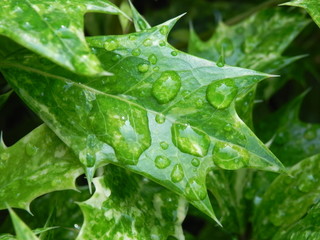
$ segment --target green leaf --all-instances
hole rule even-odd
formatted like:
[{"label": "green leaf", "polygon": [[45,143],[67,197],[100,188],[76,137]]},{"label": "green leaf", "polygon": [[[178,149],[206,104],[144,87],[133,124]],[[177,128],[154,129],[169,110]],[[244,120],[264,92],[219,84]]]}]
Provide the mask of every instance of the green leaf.
[{"label": "green leaf", "polygon": [[166,240],[169,236],[173,236],[177,239],[184,239],[183,233],[181,225],[185,217],[187,209],[187,203],[184,199],[154,183],[148,180],[121,168],[107,165],[104,177],[96,178],[93,180],[96,190],[93,196],[87,201],[80,203],[81,210],[83,211],[85,220],[77,240],[85,239],[137,239],[135,240],[153,239]]},{"label": "green leaf", "polygon": [[317,25],[320,27],[320,2],[317,0],[292,0],[292,1],[282,4],[283,5],[300,7],[304,8],[311,16]]},{"label": "green leaf", "polygon": [[140,14],[133,5],[131,1],[129,0],[129,2],[132,14],[133,21],[135,29],[137,32],[151,28],[150,24],[147,22],[145,18],[141,15]]},{"label": "green leaf", "polygon": [[7,204],[11,206],[29,210],[30,202],[37,197],[48,192],[66,189],[75,189],[75,180],[83,171],[74,154],[68,149],[64,143],[60,141],[50,129],[44,125],[42,125],[30,133],[12,146],[7,148],[2,141],[0,144],[0,209],[5,209]]},{"label": "green leaf", "polygon": [[[205,179],[208,171],[217,166],[226,169],[235,169],[246,167],[275,171],[283,171],[283,166],[274,155],[270,152],[238,117],[234,109],[234,100],[236,96],[268,76],[255,71],[227,66],[218,67],[215,63],[180,52],[167,43],[167,36],[177,19],[173,19],[163,24],[141,32],[119,36],[93,37],[88,40],[106,69],[113,72],[115,76],[90,78],[81,77],[65,71],[57,66],[49,66],[40,62],[38,57],[26,52],[24,56],[29,60],[16,63],[15,55],[2,65],[3,74],[20,96],[79,157],[80,161],[86,168],[86,174],[90,181],[96,168],[107,163],[114,163],[141,174],[184,196],[199,209],[214,218],[205,186]],[[24,55],[21,51],[18,56]]]},{"label": "green leaf", "polygon": [[320,155],[315,155],[300,162],[291,168],[289,172],[290,176],[286,175],[281,175],[275,179],[264,195],[261,203],[258,207],[253,218],[254,226],[254,234],[257,239],[271,239],[274,234],[281,228],[286,228],[293,224],[304,216],[310,207],[320,199],[320,176],[319,172],[320,166]]},{"label": "green leaf", "polygon": [[11,208],[9,208],[9,212],[14,226],[17,237],[17,240],[39,240],[29,227],[25,224]]},{"label": "green leaf", "polygon": [[108,1],[104,0],[81,0],[73,1],[61,0],[57,1],[51,0],[24,0],[18,1],[4,0],[0,2],[0,34],[8,37],[25,47],[76,73],[86,75],[96,75],[107,74],[103,69],[97,58],[90,50],[86,43],[83,31],[83,17],[86,12],[99,12],[113,14],[123,13],[118,8]]},{"label": "green leaf", "polygon": [[3,94],[0,94],[0,110],[1,108],[5,103],[11,94],[13,92],[11,91],[8,92]]},{"label": "green leaf", "polygon": [[298,239],[313,239],[315,240],[320,238],[320,233],[319,226],[320,216],[320,202],[319,202],[313,206],[303,218],[288,228],[283,229],[279,230],[277,234],[273,237],[273,240],[277,240]]}]

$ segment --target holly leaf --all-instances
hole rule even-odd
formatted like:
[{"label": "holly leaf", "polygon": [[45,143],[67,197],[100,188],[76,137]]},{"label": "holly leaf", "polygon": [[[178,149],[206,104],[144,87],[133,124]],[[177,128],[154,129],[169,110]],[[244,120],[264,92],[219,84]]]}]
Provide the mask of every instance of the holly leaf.
[{"label": "holly leaf", "polygon": [[64,143],[60,141],[50,129],[44,125],[42,125],[30,133],[12,146],[6,147],[2,141],[0,144],[0,209],[7,208],[6,204],[12,207],[22,208],[29,211],[30,202],[37,197],[48,192],[66,189],[75,189],[75,180],[83,171],[75,156],[67,147]]},{"label": "holly leaf", "polygon": [[[289,175],[282,175],[278,176],[268,189],[264,195],[261,203],[256,210],[253,220],[254,224],[254,233],[255,239],[271,239],[280,228],[286,228],[293,224],[304,216],[312,205],[319,201],[320,193],[320,176],[319,172],[320,166],[320,155],[318,154],[304,160],[300,162],[290,169]],[[317,224],[316,220],[313,224]]]},{"label": "holly leaf", "polygon": [[90,50],[85,40],[83,29],[84,28],[83,17],[86,12],[97,12],[113,14],[124,14],[114,5],[110,2],[105,0],[85,0],[71,1],[61,0],[57,1],[53,0],[25,0],[19,1],[5,0],[0,2],[0,34],[8,37],[25,47],[76,73],[86,75],[92,75],[107,74],[96,57]]},{"label": "holly leaf", "polygon": [[320,2],[317,0],[293,0],[291,1],[280,5],[294,6],[304,8],[311,16],[316,24],[320,27]]},{"label": "holly leaf", "polygon": [[[95,168],[110,163],[119,165],[150,178],[186,198],[199,209],[215,219],[205,186],[206,173],[216,166],[226,169],[235,169],[248,167],[278,172],[285,170],[278,159],[270,152],[238,117],[234,108],[234,99],[259,81],[269,76],[255,71],[227,66],[219,67],[214,63],[179,51],[168,44],[167,35],[178,18],[141,32],[127,35],[94,37],[87,39],[106,69],[113,72],[115,76],[89,78],[76,75],[58,67],[46,64],[33,54],[20,52],[1,64],[4,76],[20,96],[78,156],[85,168],[88,179],[92,179]],[[23,56],[29,60],[16,63],[15,58]]]},{"label": "holly leaf", "polygon": [[108,165],[103,177],[96,178],[93,180],[96,190],[93,196],[86,201],[79,204],[84,215],[84,222],[77,240],[88,239],[153,239],[166,240],[169,236],[173,236],[177,239],[184,239],[184,237],[181,224],[186,215],[187,209],[187,203],[185,199],[138,175],[129,172],[116,166]]}]

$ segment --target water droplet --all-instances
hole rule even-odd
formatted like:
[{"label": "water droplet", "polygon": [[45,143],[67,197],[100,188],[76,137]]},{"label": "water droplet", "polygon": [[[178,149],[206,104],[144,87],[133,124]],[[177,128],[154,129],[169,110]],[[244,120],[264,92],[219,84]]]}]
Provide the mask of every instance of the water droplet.
[{"label": "water droplet", "polygon": [[163,35],[167,35],[168,31],[168,26],[164,25],[166,26],[162,26],[160,29],[160,33]]},{"label": "water droplet", "polygon": [[221,54],[217,62],[216,63],[217,66],[220,67],[224,67],[225,63],[225,57],[222,55]]},{"label": "water droplet", "polygon": [[112,57],[112,61],[115,62],[119,61],[121,59],[121,55],[117,54]]},{"label": "water droplet", "polygon": [[237,94],[237,88],[232,80],[233,79],[225,79],[224,81],[220,81],[211,83],[208,87],[206,96],[209,103],[214,107],[218,109],[223,109],[228,107],[232,102],[236,96]]},{"label": "water droplet", "polygon": [[202,107],[204,103],[205,102],[201,99],[198,99],[195,101],[196,107]]},{"label": "water droplet", "polygon": [[167,142],[163,141],[159,143],[161,144],[160,145],[163,150],[167,150],[169,146],[169,144]]},{"label": "water droplet", "polygon": [[171,164],[171,162],[167,157],[163,156],[157,156],[155,160],[155,166],[160,169],[163,169],[167,167]]},{"label": "water droplet", "polygon": [[147,46],[151,46],[152,44],[152,40],[148,38],[144,40],[143,45],[147,47]]},{"label": "water droplet", "polygon": [[8,153],[3,153],[0,155],[0,159],[4,161],[8,160],[10,158],[10,154]]},{"label": "water droplet", "polygon": [[230,131],[232,130],[232,125],[228,123],[224,126],[224,130],[229,132]]},{"label": "water droplet", "polygon": [[161,69],[157,66],[152,69],[156,72],[157,72]]},{"label": "water droplet", "polygon": [[133,56],[139,56],[141,54],[141,50],[138,48],[134,48],[136,49],[133,49],[131,53],[132,53]]},{"label": "water droplet", "polygon": [[159,124],[163,124],[164,123],[166,119],[164,115],[162,114],[157,114],[155,118],[156,122]]},{"label": "water droplet", "polygon": [[148,58],[148,60],[151,64],[155,65],[157,62],[157,58],[155,54],[151,54]]},{"label": "water droplet", "polygon": [[176,164],[173,168],[173,169],[171,173],[171,180],[175,183],[180,182],[184,177],[184,172],[181,164]]},{"label": "water droplet", "polygon": [[167,71],[162,73],[160,77],[155,81],[152,88],[152,92],[153,96],[157,99],[158,102],[162,104],[167,103],[174,99],[177,95],[180,89],[181,85],[181,79],[179,75],[176,72],[172,71]]},{"label": "water droplet", "polygon": [[190,178],[186,186],[186,196],[188,200],[196,201],[197,200],[204,200],[207,195],[206,189],[204,185],[200,184],[199,180],[198,180],[195,178]]},{"label": "water droplet", "polygon": [[166,45],[165,41],[161,40],[159,43],[160,46],[162,47]]},{"label": "water droplet", "polygon": [[141,19],[140,18],[137,22],[139,26],[140,29],[143,30],[147,29],[147,25],[146,25],[145,21],[144,21]]},{"label": "water droplet", "polygon": [[305,193],[309,192],[317,186],[317,181],[314,177],[314,176],[310,174],[306,176],[302,176],[304,177],[301,181],[298,186],[298,188],[301,192],[305,192]]},{"label": "water droplet", "polygon": [[205,133],[199,130],[193,128],[189,125],[181,124],[173,124],[171,129],[172,135],[172,139],[175,146],[179,148],[182,152],[201,157],[206,156],[210,145],[210,140],[209,136]]},{"label": "water droplet", "polygon": [[118,45],[117,41],[116,41],[113,39],[108,39],[104,44],[104,48],[108,51],[112,51],[116,49],[117,49]]},{"label": "water droplet", "polygon": [[38,149],[37,147],[29,143],[27,143],[25,148],[26,152],[27,155],[31,157],[35,155],[37,153]]},{"label": "water droplet", "polygon": [[220,167],[224,169],[238,169],[242,167],[245,167],[248,163],[249,157],[247,151],[242,148],[239,146],[235,145],[231,145],[225,142],[216,142],[213,151],[213,157],[212,155],[215,164]]},{"label": "water droplet", "polygon": [[193,158],[191,162],[191,163],[194,167],[198,167],[200,164],[200,163],[199,159],[195,158]]},{"label": "water droplet", "polygon": [[187,90],[183,90],[185,91],[182,91],[181,95],[184,97],[188,97],[189,96],[191,92]]},{"label": "water droplet", "polygon": [[178,54],[178,52],[176,51],[172,51],[171,54],[173,56],[177,56]]},{"label": "water droplet", "polygon": [[282,224],[285,219],[285,212],[284,212],[281,210],[277,210],[276,212],[272,212],[269,217],[270,222],[274,225],[277,226],[283,225]]},{"label": "water droplet", "polygon": [[149,69],[149,65],[145,63],[141,63],[143,64],[139,64],[138,67],[138,71],[142,73],[144,73],[148,71]]},{"label": "water droplet", "polygon": [[308,140],[312,140],[316,138],[317,136],[317,132],[314,130],[310,129],[306,131],[305,130],[304,137],[304,138]]},{"label": "water droplet", "polygon": [[129,38],[129,40],[133,41],[137,39],[138,38],[134,35],[130,35]]}]

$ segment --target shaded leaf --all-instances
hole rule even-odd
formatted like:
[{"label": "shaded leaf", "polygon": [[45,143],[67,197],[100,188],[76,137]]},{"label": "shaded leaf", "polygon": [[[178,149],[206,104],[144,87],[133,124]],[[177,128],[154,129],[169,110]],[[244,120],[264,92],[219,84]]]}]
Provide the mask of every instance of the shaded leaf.
[{"label": "shaded leaf", "polygon": [[289,172],[290,176],[286,175],[281,175],[275,179],[275,180],[270,186],[264,195],[261,202],[256,211],[253,219],[254,235],[256,239],[271,239],[280,228],[286,228],[293,224],[304,216],[312,205],[319,201],[320,195],[320,176],[319,172],[320,166],[320,155],[315,155],[300,162],[291,168]]},{"label": "shaded leaf", "polygon": [[3,94],[0,94],[0,110],[1,108],[5,103],[11,94],[13,92],[11,91],[8,92]]},{"label": "shaded leaf", "polygon": [[17,64],[14,56],[2,65],[3,74],[23,100],[40,116],[69,147],[73,149],[86,169],[86,174],[90,181],[96,168],[107,163],[117,164],[148,177],[179,194],[184,196],[199,209],[214,218],[205,185],[206,173],[216,166],[226,169],[235,169],[246,167],[275,171],[283,171],[283,167],[277,159],[236,115],[233,102],[236,96],[268,76],[251,70],[231,67],[218,67],[215,63],[186,54],[175,49],[166,42],[167,36],[177,19],[173,19],[163,24],[141,32],[119,36],[93,37],[88,40],[106,69],[113,72],[115,76],[91,78],[80,77],[55,66],[49,66],[40,62],[38,56],[25,52],[28,60]]},{"label": "shaded leaf", "polygon": [[0,144],[0,209],[6,209],[6,203],[12,207],[16,207],[29,210],[30,202],[37,197],[48,192],[66,189],[75,189],[75,180],[83,171],[80,165],[72,152],[67,148],[65,144],[58,139],[53,132],[44,125],[42,125],[30,133],[12,146],[7,148],[2,141]]},{"label": "shaded leaf", "polygon": [[165,240],[171,235],[178,239],[184,239],[183,233],[181,225],[185,217],[187,208],[187,202],[182,198],[177,195],[146,179],[115,166],[106,166],[104,177],[96,178],[93,181],[95,185],[96,191],[90,199],[80,204],[85,219],[84,224],[77,239],[137,239],[135,240],[154,239]]},{"label": "shaded leaf", "polygon": [[122,13],[118,8],[108,1],[104,0],[79,0],[75,1],[61,0],[57,1],[53,0],[24,0],[20,1],[4,0],[0,2],[0,34],[8,37],[25,47],[37,53],[66,68],[79,74],[89,75],[106,74],[98,60],[90,50],[86,43],[83,31],[83,17],[86,12],[99,12],[113,14],[117,14]]}]

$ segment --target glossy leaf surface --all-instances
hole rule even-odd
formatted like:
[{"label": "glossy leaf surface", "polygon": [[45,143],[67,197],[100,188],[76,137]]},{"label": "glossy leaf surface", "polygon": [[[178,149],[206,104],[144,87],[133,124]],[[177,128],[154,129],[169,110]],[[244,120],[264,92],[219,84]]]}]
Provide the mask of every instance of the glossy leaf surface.
[{"label": "glossy leaf surface", "polygon": [[75,189],[75,180],[83,171],[74,154],[68,149],[64,143],[60,141],[49,128],[43,125],[34,130],[11,147],[7,147],[1,141],[0,150],[0,209],[5,209],[7,204],[12,207],[16,207],[29,210],[30,202],[37,197],[48,192],[66,189]]},{"label": "glossy leaf surface", "polygon": [[286,228],[293,224],[304,216],[312,205],[318,202],[320,195],[320,176],[319,172],[320,166],[320,155],[315,155],[300,162],[290,169],[289,174],[292,176],[282,175],[276,178],[264,195],[261,203],[258,207],[253,220],[254,224],[254,234],[257,239],[271,239],[276,232],[281,228]]},{"label": "glossy leaf surface", "polygon": [[187,208],[187,204],[186,200],[154,183],[137,175],[116,166],[108,165],[103,177],[93,179],[96,190],[93,196],[86,201],[79,204],[84,214],[85,221],[77,240],[85,239],[137,239],[135,240],[153,239],[166,240],[169,236],[173,236],[177,239],[184,239],[183,233],[181,225],[185,217]]},{"label": "glossy leaf surface", "polygon": [[255,71],[227,66],[218,67],[215,63],[186,54],[175,49],[166,42],[167,35],[177,19],[174,19],[156,27],[130,35],[99,37],[90,38],[89,42],[106,69],[113,72],[115,76],[92,78],[80,77],[57,67],[48,66],[40,62],[37,56],[25,52],[26,61],[16,64],[14,56],[2,65],[2,70],[6,78],[21,97],[79,157],[81,162],[86,168],[86,174],[90,180],[96,168],[107,163],[117,164],[150,178],[185,197],[199,209],[214,218],[205,185],[205,178],[208,171],[216,166],[226,169],[235,169],[246,167],[275,171],[282,171],[283,167],[274,155],[262,144],[245,124],[237,116],[234,109],[234,100],[236,96],[268,76]]},{"label": "glossy leaf surface", "polygon": [[109,1],[101,0],[79,0],[75,1],[63,0],[56,1],[52,0],[23,0],[19,1],[7,0],[0,1],[0,34],[8,37],[25,47],[72,71],[85,75],[97,75],[106,74],[97,58],[90,50],[86,43],[83,31],[83,17],[86,12],[98,12],[114,14],[119,14],[120,10]]}]

